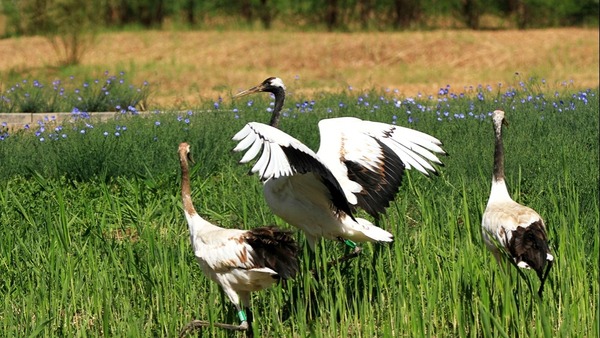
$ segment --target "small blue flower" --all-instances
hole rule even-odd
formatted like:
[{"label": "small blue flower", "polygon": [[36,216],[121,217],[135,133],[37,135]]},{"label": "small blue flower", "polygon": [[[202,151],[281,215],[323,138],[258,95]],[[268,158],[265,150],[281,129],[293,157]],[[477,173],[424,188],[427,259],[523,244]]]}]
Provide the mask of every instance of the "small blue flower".
[{"label": "small blue flower", "polygon": [[154,125],[155,123],[155,126],[160,126],[161,122],[159,121],[155,121]]}]

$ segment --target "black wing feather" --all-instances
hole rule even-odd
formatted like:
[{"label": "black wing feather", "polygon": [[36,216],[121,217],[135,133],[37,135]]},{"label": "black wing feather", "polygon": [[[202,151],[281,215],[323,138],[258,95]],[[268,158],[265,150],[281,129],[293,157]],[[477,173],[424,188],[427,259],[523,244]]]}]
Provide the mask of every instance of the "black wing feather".
[{"label": "black wing feather", "polygon": [[341,186],[338,181],[329,169],[325,165],[308,154],[292,147],[281,147],[285,154],[294,172],[300,174],[305,174],[311,172],[317,174],[322,178],[322,182],[331,194],[331,200],[333,205],[337,211],[341,211],[347,214],[354,220],[351,206],[346,197]]},{"label": "black wing feather", "polygon": [[363,187],[363,191],[357,195],[357,205],[373,217],[378,219],[380,214],[385,213],[385,210],[394,199],[401,185],[405,167],[399,156],[390,148],[380,141],[374,138],[382,149],[381,159],[382,165],[373,171],[353,161],[344,161],[348,171],[348,175],[349,179],[358,183]]}]

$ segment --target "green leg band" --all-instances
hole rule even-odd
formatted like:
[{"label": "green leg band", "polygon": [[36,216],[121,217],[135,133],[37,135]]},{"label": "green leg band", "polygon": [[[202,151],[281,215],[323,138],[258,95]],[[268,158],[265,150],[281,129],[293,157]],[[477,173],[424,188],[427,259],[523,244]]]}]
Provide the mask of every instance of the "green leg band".
[{"label": "green leg band", "polygon": [[247,321],[247,317],[246,314],[244,310],[240,310],[238,313],[238,318],[239,318],[241,322]]},{"label": "green leg band", "polygon": [[357,247],[357,244],[354,242],[350,240],[346,239],[345,238],[344,243],[347,245],[351,248],[354,249]]}]

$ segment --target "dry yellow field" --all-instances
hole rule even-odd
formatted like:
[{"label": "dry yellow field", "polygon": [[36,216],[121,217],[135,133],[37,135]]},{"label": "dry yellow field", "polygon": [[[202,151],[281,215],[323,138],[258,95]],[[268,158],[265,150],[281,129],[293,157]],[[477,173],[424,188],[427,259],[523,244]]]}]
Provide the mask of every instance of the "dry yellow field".
[{"label": "dry yellow field", "polygon": [[105,69],[111,72],[126,71],[135,84],[148,80],[154,87],[150,104],[165,107],[179,107],[192,106],[205,99],[214,99],[220,96],[227,100],[232,93],[258,83],[268,76],[278,76],[284,79],[291,94],[312,95],[317,91],[340,91],[350,86],[356,89],[398,89],[401,95],[431,94],[449,83],[457,92],[470,85],[506,83],[513,84],[531,77],[544,78],[550,83],[572,80],[575,87],[599,87],[599,29],[549,29],[521,31],[449,31],[378,33],[258,32],[184,32],[156,31],[111,33],[101,34],[85,55],[81,65],[64,70],[56,69],[57,56],[47,41],[41,37],[34,37],[0,40],[0,87],[6,87],[9,77],[21,76],[48,80],[72,74],[79,77],[100,75]]}]

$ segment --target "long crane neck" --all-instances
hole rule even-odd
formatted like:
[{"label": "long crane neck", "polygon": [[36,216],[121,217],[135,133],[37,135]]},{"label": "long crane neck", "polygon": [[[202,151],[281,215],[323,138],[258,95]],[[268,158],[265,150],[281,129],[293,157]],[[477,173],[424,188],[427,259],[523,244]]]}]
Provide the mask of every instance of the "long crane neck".
[{"label": "long crane neck", "polygon": [[282,88],[278,87],[272,91],[275,97],[275,104],[273,110],[272,116],[269,125],[273,127],[278,128],[279,118],[280,120],[281,111],[283,107],[285,99],[285,90]]},{"label": "long crane neck", "polygon": [[494,125],[495,139],[494,163],[493,176],[493,180],[496,182],[500,181],[504,181],[505,176],[504,173],[504,149],[502,137],[502,125],[501,121],[495,121]]},{"label": "long crane neck", "polygon": [[490,201],[503,201],[511,200],[511,198],[505,183],[504,166],[504,150],[502,136],[502,119],[494,120],[495,144],[494,159],[494,163],[492,184],[490,197]]},{"label": "long crane neck", "polygon": [[188,159],[186,151],[180,150],[179,154],[181,167],[182,181],[182,188],[181,190],[183,206],[188,215],[196,214],[196,211],[193,205],[191,197],[191,190]]}]

